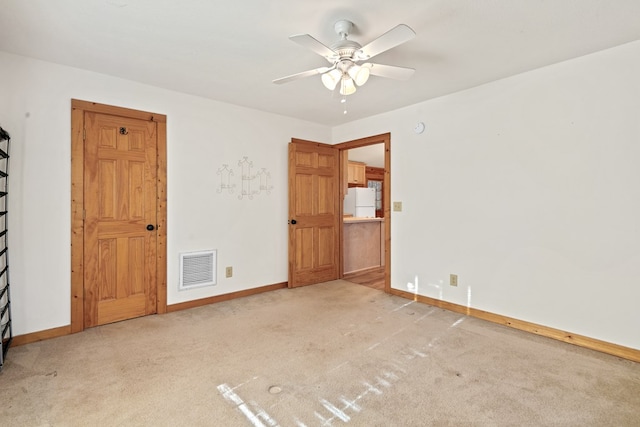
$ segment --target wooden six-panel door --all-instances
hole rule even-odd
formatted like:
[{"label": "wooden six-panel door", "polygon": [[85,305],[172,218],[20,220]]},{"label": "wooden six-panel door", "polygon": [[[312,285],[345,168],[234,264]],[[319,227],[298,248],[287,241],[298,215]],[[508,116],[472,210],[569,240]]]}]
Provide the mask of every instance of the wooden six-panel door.
[{"label": "wooden six-panel door", "polygon": [[156,200],[156,152],[157,122],[85,111],[84,162],[84,213],[85,217],[84,240],[84,326],[89,327],[156,313],[156,241],[157,237]]},{"label": "wooden six-panel door", "polygon": [[330,145],[297,140],[293,140],[289,145],[289,275],[288,286],[295,287],[337,279],[339,275],[339,230],[340,222],[339,195],[339,151]]}]

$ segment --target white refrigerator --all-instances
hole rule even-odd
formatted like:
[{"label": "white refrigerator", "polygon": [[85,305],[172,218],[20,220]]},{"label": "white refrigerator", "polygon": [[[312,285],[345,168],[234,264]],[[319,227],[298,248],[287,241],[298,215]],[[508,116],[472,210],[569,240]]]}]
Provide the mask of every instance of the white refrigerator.
[{"label": "white refrigerator", "polygon": [[344,200],[344,213],[353,215],[355,217],[375,217],[375,201],[376,194],[374,188],[369,188],[353,187],[348,189],[347,193]]}]

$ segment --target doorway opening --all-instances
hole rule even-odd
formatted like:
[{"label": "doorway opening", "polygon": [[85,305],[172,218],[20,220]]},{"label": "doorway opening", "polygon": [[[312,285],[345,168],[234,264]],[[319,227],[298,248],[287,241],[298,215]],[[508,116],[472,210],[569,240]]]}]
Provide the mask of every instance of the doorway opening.
[{"label": "doorway opening", "polygon": [[[390,134],[388,133],[336,144],[340,151],[341,171],[341,197],[342,225],[340,234],[342,254],[340,265],[340,276],[345,280],[387,292],[390,292],[390,214],[391,210],[390,191],[391,166],[390,161]],[[364,202],[355,201],[356,197]]]}]

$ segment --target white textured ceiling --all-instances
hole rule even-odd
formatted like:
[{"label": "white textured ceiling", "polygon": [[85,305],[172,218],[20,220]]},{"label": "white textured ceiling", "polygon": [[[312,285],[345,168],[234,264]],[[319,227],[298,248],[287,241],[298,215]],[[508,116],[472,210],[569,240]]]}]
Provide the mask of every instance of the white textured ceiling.
[{"label": "white textured ceiling", "polygon": [[[0,0],[0,50],[124,78],[178,91],[332,126],[395,109],[498,79],[640,39],[640,0],[330,0],[316,1],[294,0],[241,0],[237,1],[191,0]],[[323,87],[318,75],[279,86],[272,83],[272,79],[327,65],[322,57],[290,41],[288,35],[307,33],[327,45],[337,40],[332,24],[341,19],[351,20],[356,27],[350,38],[364,45],[401,22],[408,25],[418,34],[416,38],[374,58],[374,62],[415,68],[416,72],[410,80],[403,82],[372,76],[365,86],[347,98],[348,114],[343,114],[340,98]]]}]

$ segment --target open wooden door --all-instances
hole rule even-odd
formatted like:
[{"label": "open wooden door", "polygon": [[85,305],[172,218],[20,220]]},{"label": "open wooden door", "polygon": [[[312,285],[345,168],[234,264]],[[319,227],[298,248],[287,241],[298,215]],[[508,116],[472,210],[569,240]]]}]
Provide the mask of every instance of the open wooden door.
[{"label": "open wooden door", "polygon": [[339,278],[340,252],[340,232],[339,173],[339,151],[332,145],[292,139],[289,148],[289,273],[288,285],[290,288],[333,280]]}]

